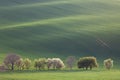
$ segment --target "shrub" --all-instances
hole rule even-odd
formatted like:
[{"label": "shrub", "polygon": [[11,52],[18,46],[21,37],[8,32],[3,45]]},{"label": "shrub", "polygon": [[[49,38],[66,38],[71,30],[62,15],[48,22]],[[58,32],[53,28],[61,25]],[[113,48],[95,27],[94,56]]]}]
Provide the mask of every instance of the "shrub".
[{"label": "shrub", "polygon": [[36,69],[37,71],[38,65],[38,60],[36,58],[34,61],[34,66]]},{"label": "shrub", "polygon": [[48,58],[47,61],[47,68],[50,69],[53,65],[53,60],[50,58]]},{"label": "shrub", "polygon": [[59,58],[53,58],[53,68],[56,69],[60,69],[65,67],[63,61]]},{"label": "shrub", "polygon": [[31,66],[31,60],[29,58],[25,58],[27,59],[24,59],[24,64],[22,65],[26,68],[24,69],[29,69]]},{"label": "shrub", "polygon": [[86,68],[86,71],[89,67],[91,71],[93,69],[91,68],[98,67],[97,61],[95,57],[82,57],[84,58],[80,58],[77,64],[78,66],[78,68],[84,68],[82,69]]},{"label": "shrub", "polygon": [[40,70],[41,69],[45,69],[46,62],[46,58],[41,58],[37,60],[36,58],[34,61],[34,66],[35,68]]},{"label": "shrub", "polygon": [[3,64],[1,65],[0,66],[0,72],[3,72],[7,70]]},{"label": "shrub", "polygon": [[66,63],[68,68],[72,69],[74,65],[76,60],[75,57],[76,56],[70,56],[66,59]]},{"label": "shrub", "polygon": [[20,59],[20,56],[16,54],[9,54],[5,57],[4,62],[5,66],[9,69],[14,70],[15,63]]},{"label": "shrub", "polygon": [[41,58],[40,57],[39,62],[41,65],[40,69],[41,67],[41,69],[45,69],[46,63],[46,58]]},{"label": "shrub", "polygon": [[24,62],[22,58],[18,59],[20,60],[17,60],[15,64],[18,69],[19,70],[20,70],[24,69],[23,65],[24,67]]},{"label": "shrub", "polygon": [[53,69],[60,69],[65,67],[64,63],[63,62],[60,58],[51,58],[53,59],[48,58],[47,60],[47,64],[48,70],[51,66]]},{"label": "shrub", "polygon": [[106,69],[110,70],[113,66],[113,60],[109,58],[109,59],[104,60],[104,65]]}]

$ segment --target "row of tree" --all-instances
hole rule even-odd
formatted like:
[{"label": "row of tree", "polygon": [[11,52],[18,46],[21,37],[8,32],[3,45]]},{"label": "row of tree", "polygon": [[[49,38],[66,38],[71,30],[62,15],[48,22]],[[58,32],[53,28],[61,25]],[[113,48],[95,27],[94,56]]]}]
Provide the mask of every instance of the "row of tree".
[{"label": "row of tree", "polygon": [[[4,65],[5,69],[10,70],[18,69],[19,70],[30,69],[30,67],[31,67],[33,63],[32,62],[29,58],[22,59],[19,55],[15,54],[8,54],[5,58],[3,63],[3,67]],[[87,70],[90,69],[90,70],[95,67],[98,67],[97,59],[94,57],[83,57],[81,58],[77,61],[76,62],[76,58],[74,56],[70,56],[66,59],[65,63],[66,61],[66,67],[72,69],[76,63],[77,62],[77,66],[78,68],[82,68]],[[34,62],[34,66],[36,69],[37,70],[43,70],[47,68],[48,69],[61,69],[65,67],[64,62],[59,58],[47,58],[49,59],[43,58],[38,58],[40,59],[35,59]],[[111,59],[108,59],[104,60],[104,65],[106,69],[110,70],[113,66],[113,60]]]}]

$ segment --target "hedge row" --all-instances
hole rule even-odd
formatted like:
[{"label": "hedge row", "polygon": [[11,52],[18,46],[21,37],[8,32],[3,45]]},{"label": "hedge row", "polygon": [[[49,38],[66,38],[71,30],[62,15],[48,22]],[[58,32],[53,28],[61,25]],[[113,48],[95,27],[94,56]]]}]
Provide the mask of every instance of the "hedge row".
[{"label": "hedge row", "polygon": [[[8,54],[5,58],[3,63],[4,64],[0,66],[0,71],[9,70],[15,70],[15,69],[19,70],[23,70],[28,69],[26,70],[31,69],[29,68],[33,66],[32,62],[34,62],[34,68],[37,70],[54,69],[61,69],[65,68],[65,65],[63,61],[59,58],[49,58],[45,59],[47,58],[42,58],[36,59],[33,61],[32,61],[28,58],[26,58],[24,59],[19,56],[20,55],[14,54]],[[88,69],[92,70],[92,68],[96,68],[98,67],[98,63],[96,58],[94,57],[84,57],[80,58],[77,62],[77,66],[78,68],[82,68],[88,70]],[[74,56],[70,56],[66,59],[65,63],[66,63],[66,68],[72,69],[73,67],[76,63],[76,58]],[[113,60],[111,59],[108,59],[104,60],[104,65],[106,69],[110,70],[113,66]]]}]

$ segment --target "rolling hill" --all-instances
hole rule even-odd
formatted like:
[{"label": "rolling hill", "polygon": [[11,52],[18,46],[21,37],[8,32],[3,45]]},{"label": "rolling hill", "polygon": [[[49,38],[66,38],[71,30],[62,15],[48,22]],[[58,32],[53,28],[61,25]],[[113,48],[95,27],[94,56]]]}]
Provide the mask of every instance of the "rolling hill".
[{"label": "rolling hill", "polygon": [[38,57],[65,57],[70,55],[81,56],[95,56],[99,58],[103,57],[106,58],[111,57],[115,58],[119,58],[120,56],[120,0],[16,0],[0,0],[0,58],[2,59],[5,55],[7,53],[16,53],[26,57],[33,57],[31,58]]}]

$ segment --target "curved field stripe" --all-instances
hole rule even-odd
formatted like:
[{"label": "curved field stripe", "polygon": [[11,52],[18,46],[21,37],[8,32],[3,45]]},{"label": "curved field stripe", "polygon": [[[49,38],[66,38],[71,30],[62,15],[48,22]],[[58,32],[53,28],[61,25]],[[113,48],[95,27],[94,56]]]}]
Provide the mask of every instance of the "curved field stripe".
[{"label": "curved field stripe", "polygon": [[[37,25],[41,25],[54,24],[62,24],[67,23],[71,24],[71,22],[73,22],[78,21],[76,22],[80,21],[79,22],[83,21],[87,22],[85,21],[89,21],[91,22],[90,23],[94,22],[95,23],[99,23],[97,25],[93,24],[92,23],[91,25],[95,26],[93,25],[98,26],[99,24],[103,26],[109,25],[109,27],[112,25],[116,26],[116,25],[120,25],[120,24],[118,24],[118,21],[113,22],[114,19],[115,21],[116,17],[117,16],[106,15],[108,16],[104,15],[99,16],[95,15],[97,16],[93,15],[76,15],[74,16],[70,16],[55,18],[47,19],[34,21],[32,22],[28,22],[17,24],[6,26],[2,26],[1,25],[0,30],[6,29],[17,28],[28,27]],[[89,25],[87,24],[83,23],[86,25]],[[86,28],[89,29],[89,28],[90,27]],[[93,20],[91,21],[89,20]],[[104,22],[105,20],[105,24]],[[103,22],[100,22],[101,21]]]},{"label": "curved field stripe", "polygon": [[50,24],[52,24],[61,23],[67,21],[81,20],[88,20],[92,19],[96,18],[95,19],[100,17],[98,16],[84,15],[78,15],[76,16],[72,16],[64,17],[49,19],[42,20],[31,22],[29,22],[18,24],[7,26],[0,27],[0,31],[2,29],[14,28],[25,27],[36,25]]},{"label": "curved field stripe", "polygon": [[68,1],[53,1],[49,2],[39,3],[27,4],[14,6],[5,7],[1,7],[0,9],[13,9],[24,8],[28,8],[41,6],[54,5],[61,4],[65,4],[70,2]]}]

